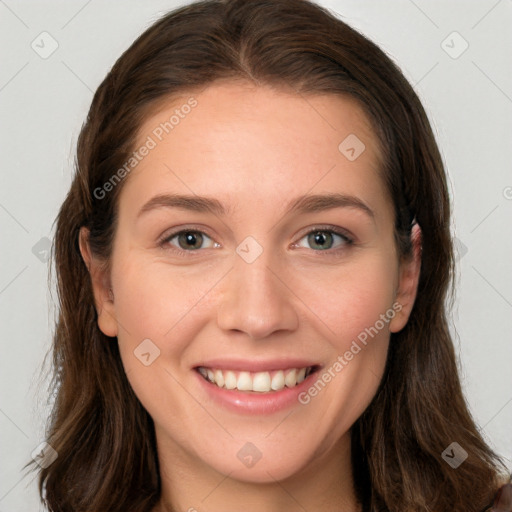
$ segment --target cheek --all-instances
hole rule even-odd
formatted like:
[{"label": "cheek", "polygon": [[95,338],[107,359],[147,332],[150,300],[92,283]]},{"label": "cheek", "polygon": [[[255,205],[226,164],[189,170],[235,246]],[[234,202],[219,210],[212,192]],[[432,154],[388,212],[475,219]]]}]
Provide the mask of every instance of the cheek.
[{"label": "cheek", "polygon": [[[173,382],[171,377],[166,371],[173,375],[178,375],[185,369],[186,353],[203,328],[205,318],[209,319],[216,310],[210,303],[210,292],[225,272],[221,268],[209,271],[205,266],[174,267],[154,258],[141,254],[137,251],[125,251],[126,257],[117,259],[112,272],[112,282],[115,292],[115,313],[118,324],[118,341],[122,361],[131,384],[141,400],[146,394],[153,395],[155,390],[160,388],[159,380],[167,384]],[[143,364],[155,360],[147,367]],[[150,355],[141,358],[141,353]]]},{"label": "cheek", "polygon": [[121,328],[121,332],[125,331],[125,338],[135,342],[139,339],[150,338],[156,340],[171,338],[178,343],[174,346],[179,346],[178,339],[173,339],[172,332],[180,328],[183,322],[205,296],[215,281],[214,276],[205,270],[193,272],[185,268],[173,268],[159,261],[147,257],[134,255],[119,262],[112,277],[114,287],[116,291],[115,308],[115,313]]},{"label": "cheek", "polygon": [[321,287],[309,288],[309,299],[311,304],[316,304],[316,308],[322,321],[316,321],[316,326],[324,332],[331,346],[329,361],[319,373],[317,378],[299,398],[311,417],[323,417],[325,428],[318,426],[318,433],[323,436],[323,441],[319,448],[320,453],[329,450],[350,428],[370,404],[380,384],[385,367],[389,344],[389,325],[397,310],[393,306],[394,274],[389,265],[383,262],[371,266],[357,269],[355,265],[349,273],[340,272],[337,278],[333,274],[320,292]]},{"label": "cheek", "polygon": [[[349,264],[322,268],[316,267],[302,273],[302,277],[294,278],[294,289],[303,300],[308,309],[316,315],[322,333],[337,351],[344,352],[353,340],[377,323],[377,327],[385,336],[389,330],[389,321],[380,322],[381,316],[387,312],[394,317],[393,305],[397,275],[397,271],[393,264],[394,260],[389,255],[376,253],[354,260]],[[314,321],[315,315],[310,317]]]},{"label": "cheek", "polygon": [[[379,386],[385,366],[389,343],[389,325],[399,310],[394,302],[395,289],[397,276],[393,258],[383,254],[375,254],[330,272],[317,272],[297,286],[302,296],[307,297],[308,308],[316,314],[308,316],[322,336],[330,343],[329,363],[322,369],[315,384],[304,394],[302,403],[312,408],[312,414],[319,414],[318,406],[335,427],[325,435],[332,442],[349,429],[352,424],[368,406]],[[327,412],[322,408],[329,403]],[[316,396],[328,397],[325,401]]]},{"label": "cheek", "polygon": [[186,416],[187,412],[177,397],[181,375],[180,363],[195,332],[199,296],[203,293],[200,286],[196,287],[187,286],[181,271],[170,272],[168,267],[135,252],[127,253],[128,257],[117,260],[112,273],[112,282],[115,292],[115,313],[119,328],[118,333],[118,340],[121,359],[128,379],[136,395],[153,418],[164,422],[171,421],[170,415]]}]

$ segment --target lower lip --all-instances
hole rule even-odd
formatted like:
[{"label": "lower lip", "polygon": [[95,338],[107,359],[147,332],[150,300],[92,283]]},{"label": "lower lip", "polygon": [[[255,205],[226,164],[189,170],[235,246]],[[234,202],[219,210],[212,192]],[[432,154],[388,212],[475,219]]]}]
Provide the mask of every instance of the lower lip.
[{"label": "lower lip", "polygon": [[284,388],[278,391],[272,391],[267,393],[232,390],[221,388],[205,379],[198,371],[194,370],[201,386],[212,400],[229,410],[239,413],[258,415],[275,413],[295,405],[296,406],[301,405],[298,399],[298,395],[309,387],[312,380],[317,377],[318,370],[310,374],[304,381],[292,388]]}]

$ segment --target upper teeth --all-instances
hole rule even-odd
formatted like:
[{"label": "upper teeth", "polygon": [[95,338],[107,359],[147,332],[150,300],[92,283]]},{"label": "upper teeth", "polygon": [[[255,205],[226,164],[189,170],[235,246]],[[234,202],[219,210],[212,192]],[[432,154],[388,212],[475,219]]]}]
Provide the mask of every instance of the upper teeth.
[{"label": "upper teeth", "polygon": [[231,390],[236,389],[243,391],[268,392],[282,390],[285,386],[289,388],[293,387],[300,383],[308,376],[313,367],[306,367],[298,369],[293,369],[281,370],[270,372],[266,371],[262,372],[234,371],[199,367],[198,370],[207,380],[219,387]]}]

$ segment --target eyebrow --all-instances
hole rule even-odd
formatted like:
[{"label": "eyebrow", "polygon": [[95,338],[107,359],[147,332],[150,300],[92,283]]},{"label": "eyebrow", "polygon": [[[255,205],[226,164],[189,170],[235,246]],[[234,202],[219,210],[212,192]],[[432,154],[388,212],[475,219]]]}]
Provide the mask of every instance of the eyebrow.
[{"label": "eyebrow", "polygon": [[[158,208],[178,208],[191,211],[211,213],[219,216],[225,215],[232,210],[228,209],[217,199],[211,197],[192,195],[170,194],[160,194],[155,196],[145,203],[139,211],[136,217],[139,217],[148,212]],[[285,214],[294,212],[305,213],[313,213],[335,208],[353,208],[358,209],[366,214],[373,219],[375,215],[372,209],[364,202],[355,196],[336,193],[330,194],[302,195],[289,202]]]}]

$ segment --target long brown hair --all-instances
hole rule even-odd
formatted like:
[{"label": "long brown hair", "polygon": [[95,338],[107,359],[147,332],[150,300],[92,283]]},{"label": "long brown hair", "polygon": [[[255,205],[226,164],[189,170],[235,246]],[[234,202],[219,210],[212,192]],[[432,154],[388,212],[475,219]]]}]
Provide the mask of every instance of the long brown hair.
[{"label": "long brown hair", "polygon": [[[305,0],[208,0],[181,7],[158,20],[119,58],[97,90],[78,140],[74,181],[57,217],[54,256],[60,307],[53,345],[53,384],[56,397],[47,432],[48,441],[58,454],[57,460],[40,472],[39,486],[42,498],[51,511],[149,512],[159,500],[160,482],[153,422],[132,391],[122,366],[116,340],[105,336],[98,327],[90,276],[80,254],[78,240],[81,226],[90,229],[90,249],[108,264],[117,222],[117,201],[125,179],[105,195],[96,193],[130,157],[141,122],[164,101],[179,93],[201,90],[217,80],[248,80],[257,84],[293,88],[297,94],[347,94],[356,99],[372,121],[383,154],[382,172],[395,208],[395,236],[400,255],[405,258],[411,255],[411,226],[416,220],[423,234],[421,272],[416,302],[405,329],[391,336],[385,375],[371,404],[352,427],[352,462],[357,494],[366,511],[478,511],[489,505],[498,487],[502,462],[483,440],[471,416],[462,393],[446,313],[453,273],[450,208],[444,167],[428,119],[416,93],[395,64],[375,44],[324,9]],[[468,453],[468,458],[455,470],[442,459],[442,452],[455,441]]]}]

